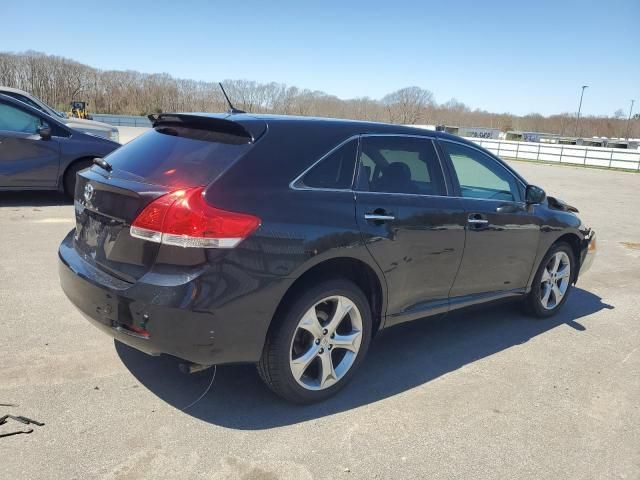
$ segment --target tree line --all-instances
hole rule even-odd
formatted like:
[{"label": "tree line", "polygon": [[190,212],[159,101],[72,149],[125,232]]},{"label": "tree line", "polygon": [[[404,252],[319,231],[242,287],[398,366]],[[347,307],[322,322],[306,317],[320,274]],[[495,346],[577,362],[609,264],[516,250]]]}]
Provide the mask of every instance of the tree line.
[{"label": "tree line", "polygon": [[[0,85],[18,88],[27,91],[60,110],[67,111],[72,100],[88,101],[90,112],[101,113],[139,115],[176,111],[225,111],[228,107],[217,83],[175,78],[165,73],[150,74],[133,71],[101,70],[64,57],[29,51],[21,53],[0,52]],[[271,113],[356,119],[404,124],[423,124],[497,128],[503,131],[514,130],[545,132],[573,136],[576,132],[576,114],[568,112],[547,116],[535,113],[519,116],[508,113],[494,113],[470,107],[454,99],[439,104],[430,90],[414,86],[403,88],[378,99],[364,97],[345,100],[318,90],[310,90],[275,82],[263,83],[247,80],[224,80],[223,83],[236,108],[255,113]],[[611,116],[587,116],[580,119],[578,136],[623,137],[627,135],[627,121],[623,110],[619,109]],[[637,114],[631,124],[630,137],[640,138],[640,120]]]}]

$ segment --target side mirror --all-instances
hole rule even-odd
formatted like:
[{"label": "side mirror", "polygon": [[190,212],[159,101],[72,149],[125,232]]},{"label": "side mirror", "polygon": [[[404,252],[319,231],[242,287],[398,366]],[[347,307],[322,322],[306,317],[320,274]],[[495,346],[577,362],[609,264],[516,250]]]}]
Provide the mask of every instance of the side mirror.
[{"label": "side mirror", "polygon": [[546,192],[541,188],[537,186],[533,185],[527,185],[525,195],[525,200],[527,204],[539,204],[543,202],[546,198]]},{"label": "side mirror", "polygon": [[46,125],[43,125],[38,128],[37,132],[43,140],[48,140],[50,139],[52,135],[52,131],[50,126]]}]

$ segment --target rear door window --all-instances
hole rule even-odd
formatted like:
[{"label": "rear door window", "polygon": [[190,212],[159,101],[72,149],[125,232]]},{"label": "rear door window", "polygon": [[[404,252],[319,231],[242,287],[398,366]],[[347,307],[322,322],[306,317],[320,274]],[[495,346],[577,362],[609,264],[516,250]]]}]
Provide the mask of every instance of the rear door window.
[{"label": "rear door window", "polygon": [[238,159],[254,146],[250,143],[240,143],[236,137],[212,131],[179,127],[157,127],[124,145],[106,157],[107,161],[112,165],[114,172],[141,182],[172,187],[183,187],[207,185],[217,178]]},{"label": "rear door window", "polygon": [[354,173],[357,154],[357,140],[354,139],[346,143],[330,153],[307,172],[297,186],[325,189],[351,189]]},{"label": "rear door window", "polygon": [[358,190],[365,191],[387,193],[433,195],[446,195],[445,183],[439,159],[432,140],[425,138],[402,136],[364,136],[361,141],[360,168],[358,176]]}]

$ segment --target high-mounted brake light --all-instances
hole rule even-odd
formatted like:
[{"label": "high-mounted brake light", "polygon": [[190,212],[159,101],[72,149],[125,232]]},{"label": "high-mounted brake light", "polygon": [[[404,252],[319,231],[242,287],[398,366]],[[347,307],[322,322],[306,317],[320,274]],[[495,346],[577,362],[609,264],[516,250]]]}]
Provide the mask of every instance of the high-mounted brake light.
[{"label": "high-mounted brake light", "polygon": [[134,237],[158,243],[185,247],[208,248],[233,248],[258,228],[261,222],[259,218],[251,215],[226,211],[208,205],[203,198],[204,186],[195,188],[178,190],[164,195],[150,203],[138,216],[131,225],[130,233]]}]

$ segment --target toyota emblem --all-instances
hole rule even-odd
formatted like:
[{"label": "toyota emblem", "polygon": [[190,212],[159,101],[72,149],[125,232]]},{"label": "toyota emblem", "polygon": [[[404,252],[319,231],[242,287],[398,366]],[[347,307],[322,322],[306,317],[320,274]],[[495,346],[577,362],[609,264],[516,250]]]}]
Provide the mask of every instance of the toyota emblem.
[{"label": "toyota emblem", "polygon": [[94,189],[92,185],[88,183],[87,183],[84,188],[84,198],[86,202],[89,202],[91,199],[93,195]]}]

